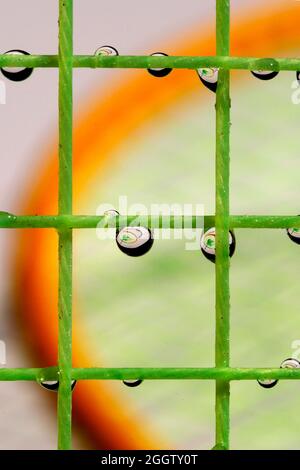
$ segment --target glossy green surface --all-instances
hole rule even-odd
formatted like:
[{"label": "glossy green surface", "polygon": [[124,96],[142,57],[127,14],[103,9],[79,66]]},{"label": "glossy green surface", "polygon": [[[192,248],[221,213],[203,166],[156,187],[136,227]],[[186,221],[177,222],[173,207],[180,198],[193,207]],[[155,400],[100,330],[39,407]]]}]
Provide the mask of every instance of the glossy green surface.
[{"label": "glossy green surface", "polygon": [[[73,237],[72,230],[63,228],[59,230],[58,250],[59,262],[58,323],[58,362],[59,384],[57,408],[58,436],[58,448],[67,450],[72,448],[72,402],[71,379],[72,357],[72,261]],[[73,71],[72,67],[73,45],[73,0],[60,0],[59,5],[59,187],[58,210],[60,215],[72,215],[72,157],[73,135]]]},{"label": "glossy green surface", "polygon": [[[111,57],[87,55],[73,55],[73,68],[131,68],[135,69],[160,68],[188,69],[195,70],[199,68],[214,67],[221,67],[227,70],[251,70],[298,71],[300,68],[300,58],[267,58],[245,57],[232,57],[223,55],[209,56],[172,56],[164,57],[142,56],[113,56]],[[50,55],[10,56],[6,54],[0,56],[0,66],[42,68],[57,68],[59,61],[58,55]]]},{"label": "glossy green surface", "polygon": [[[216,206],[215,213],[216,241],[215,282],[215,296],[216,302],[215,311],[216,315],[215,338],[215,365],[220,368],[229,367],[230,359],[230,298],[229,275],[230,265],[228,235],[229,231],[229,204],[230,182],[229,176],[230,170],[230,71],[219,68],[218,83],[216,95],[216,162],[215,167],[216,177],[215,181],[216,187]],[[216,381],[216,395],[215,410],[216,416],[215,445],[224,449],[229,449],[230,419],[230,383],[223,379]],[[216,23],[217,55],[229,56],[230,51],[230,7],[229,0],[216,0]]]}]

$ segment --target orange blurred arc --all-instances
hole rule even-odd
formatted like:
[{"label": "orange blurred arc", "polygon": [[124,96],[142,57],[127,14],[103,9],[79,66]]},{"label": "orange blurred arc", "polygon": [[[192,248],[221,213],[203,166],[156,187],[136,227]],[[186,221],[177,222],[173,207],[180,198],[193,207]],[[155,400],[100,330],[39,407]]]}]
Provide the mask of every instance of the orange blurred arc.
[{"label": "orange blurred arc", "polygon": [[[114,88],[96,91],[85,115],[79,121],[74,131],[74,202],[75,210],[81,194],[92,179],[96,169],[106,169],[111,164],[111,154],[141,126],[188,94],[197,90],[204,95],[207,91],[202,87],[196,74],[190,71],[173,71],[166,79],[155,79],[143,71],[133,72],[133,78]],[[39,366],[56,364],[57,358],[57,237],[53,230],[28,230],[22,231],[18,241],[16,291],[18,302],[18,313],[27,330],[30,341],[38,355]],[[167,447],[166,443],[153,436],[152,428],[145,429],[134,416],[134,410],[129,410],[112,391],[106,382],[81,382],[74,394],[74,414],[90,435],[95,447],[105,449],[146,449]],[[283,51],[299,39],[300,8],[280,3],[271,12],[269,8],[255,10],[250,18],[245,16],[234,20],[232,27],[232,54],[236,56],[270,57]],[[48,165],[34,188],[22,212],[28,214],[53,214],[57,212],[57,154],[55,149],[43,156]],[[182,40],[160,48],[178,55],[213,55],[215,47],[214,32],[197,27]],[[88,354],[88,340],[80,333],[83,329],[77,320],[75,311],[73,342],[74,366],[82,367],[95,366]]]}]

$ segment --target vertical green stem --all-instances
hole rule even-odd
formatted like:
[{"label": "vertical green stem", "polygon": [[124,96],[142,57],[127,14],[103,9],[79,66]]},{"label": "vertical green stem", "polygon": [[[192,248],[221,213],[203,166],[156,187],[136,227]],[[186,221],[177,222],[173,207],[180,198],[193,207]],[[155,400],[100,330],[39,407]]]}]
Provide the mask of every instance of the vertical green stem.
[{"label": "vertical green stem", "polygon": [[[229,177],[230,151],[230,72],[220,68],[219,73],[216,100],[216,216],[215,220],[216,230],[216,261],[215,265],[216,283],[216,327],[215,360],[216,367],[229,367],[230,343],[230,304],[229,271],[230,264],[229,257]],[[215,407],[216,417],[216,449],[229,449],[229,436],[230,418],[229,414],[230,398],[230,381],[218,380],[216,384],[216,403]],[[230,0],[216,0],[216,23],[217,55],[230,55]]]},{"label": "vertical green stem", "polygon": [[[59,331],[58,348],[59,386],[58,397],[58,448],[68,450],[72,445],[72,404],[71,381],[72,359],[72,230],[60,230],[59,235],[59,271],[58,326]],[[72,215],[72,147],[73,119],[72,91],[73,59],[73,0],[59,0],[59,202],[59,215]]]}]

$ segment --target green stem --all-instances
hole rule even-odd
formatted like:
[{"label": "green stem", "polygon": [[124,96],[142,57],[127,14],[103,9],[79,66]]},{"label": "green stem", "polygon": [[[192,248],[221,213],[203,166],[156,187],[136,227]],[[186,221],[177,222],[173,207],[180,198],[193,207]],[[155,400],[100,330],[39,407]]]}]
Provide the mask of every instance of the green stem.
[{"label": "green stem", "polygon": [[[199,68],[213,67],[226,69],[254,70],[296,71],[300,69],[300,58],[268,58],[246,57],[231,57],[220,54],[215,56],[176,56],[162,57],[140,56],[121,56],[111,57],[88,55],[78,55],[73,57],[73,68],[132,68],[136,69],[159,68],[190,69],[195,70]],[[43,68],[57,68],[59,65],[59,56],[55,55],[32,55],[28,56],[6,55],[0,55],[0,67],[20,67]]]},{"label": "green stem", "polygon": [[[105,216],[79,215],[41,216],[17,216],[0,213],[0,228],[12,229],[29,228],[52,228],[60,230],[69,228],[78,229],[95,229],[99,224],[104,227]],[[300,228],[300,217],[292,215],[286,216],[275,216],[253,215],[251,216],[239,215],[229,217],[229,225],[231,229],[237,228],[252,229],[266,229],[268,228],[275,229]],[[182,228],[186,226],[193,228],[201,228],[204,222],[204,227],[211,227],[215,226],[215,216],[211,215],[206,215],[204,219],[200,216],[162,216],[158,217],[144,216],[139,216],[139,223],[150,228]],[[126,217],[116,217],[116,225],[124,226],[124,224],[129,224],[137,220],[137,216],[133,215],[129,215]]]},{"label": "green stem", "polygon": [[[72,361],[72,229],[60,229],[59,234],[59,281],[58,314],[58,328],[59,332],[58,343],[58,366],[59,380],[58,403],[58,448],[66,450],[71,449],[72,443],[72,402],[71,383]],[[58,203],[60,215],[67,216],[72,215],[72,155],[73,111],[72,100],[73,50],[73,0],[59,0],[59,7],[59,196]]]},{"label": "green stem", "polygon": [[[215,345],[215,365],[219,368],[229,367],[230,344],[230,309],[229,268],[229,179],[230,139],[230,80],[229,71],[220,68],[219,73],[216,100],[216,215],[215,219],[216,233],[216,261],[215,265],[216,283],[216,322]],[[216,445],[228,450],[229,446],[230,417],[229,413],[230,399],[230,382],[223,379],[216,381],[216,402],[215,406],[216,420]],[[229,56],[230,32],[230,7],[229,0],[217,0],[216,19],[217,43],[217,55]]]},{"label": "green stem", "polygon": [[[133,380],[137,378],[145,380],[213,380],[220,379],[228,381],[267,379],[292,380],[300,380],[300,369],[250,368],[100,368],[94,367],[92,368],[72,368],[71,373],[72,379],[81,380]],[[58,380],[58,372],[56,367],[50,367],[48,368],[18,368],[12,369],[6,368],[0,369],[0,381],[36,381],[42,378],[45,380]]]}]

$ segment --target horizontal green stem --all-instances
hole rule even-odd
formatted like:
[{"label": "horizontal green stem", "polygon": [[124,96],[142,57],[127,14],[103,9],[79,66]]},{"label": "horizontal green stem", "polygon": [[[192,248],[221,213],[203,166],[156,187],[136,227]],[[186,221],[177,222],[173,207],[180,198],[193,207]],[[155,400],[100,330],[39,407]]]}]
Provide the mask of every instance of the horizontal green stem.
[{"label": "horizontal green stem", "polygon": [[[283,369],[261,368],[98,368],[73,368],[71,372],[72,374],[72,379],[81,380],[132,380],[136,379],[151,380],[222,380],[228,381],[239,380],[274,379],[287,380],[300,380],[300,369]],[[50,367],[48,368],[12,369],[4,368],[0,369],[0,381],[32,381],[44,379],[45,380],[57,380],[58,376],[56,367]]]},{"label": "horizontal green stem", "polygon": [[[143,69],[151,67],[156,68],[193,69],[209,67],[221,67],[225,69],[260,70],[286,70],[295,71],[300,70],[300,58],[265,58],[243,57],[215,56],[170,56],[166,57],[160,56],[155,57],[151,56],[111,56],[75,55],[73,58],[73,68],[132,68]],[[58,55],[39,55],[21,56],[4,54],[0,56],[0,67],[8,66],[12,67],[49,68],[58,68]]]},{"label": "horizontal green stem", "polygon": [[[105,216],[79,215],[35,216],[17,216],[9,214],[0,213],[0,228],[12,229],[31,228],[45,228],[64,229],[68,228],[81,229],[88,229],[112,226],[112,222],[105,224]],[[116,226],[123,226],[136,223],[151,228],[201,228],[204,222],[205,227],[214,227],[215,219],[214,215],[200,216],[143,216],[129,215],[125,216],[116,217]],[[241,228],[284,229],[293,227],[300,228],[300,217],[293,215],[288,216],[242,215],[230,216],[229,221],[230,228]]]},{"label": "horizontal green stem", "polygon": [[275,229],[285,229],[295,227],[295,228],[300,227],[300,216],[293,216],[283,215],[285,216],[278,215],[274,216],[256,215],[237,215],[235,216],[229,216],[229,222],[230,228],[257,228],[268,229],[266,228]]},{"label": "horizontal green stem", "polygon": [[228,380],[240,380],[270,379],[274,378],[283,379],[300,379],[300,370],[294,369],[241,369],[219,368],[141,368],[125,369],[91,368],[89,369],[73,369],[72,378],[80,380],[100,379],[105,380],[131,380],[135,379],[162,380],[213,380],[217,379]]},{"label": "horizontal green stem", "polygon": [[25,381],[46,380],[56,380],[58,377],[58,371],[57,367],[49,367],[47,368],[0,368],[0,381]]}]

